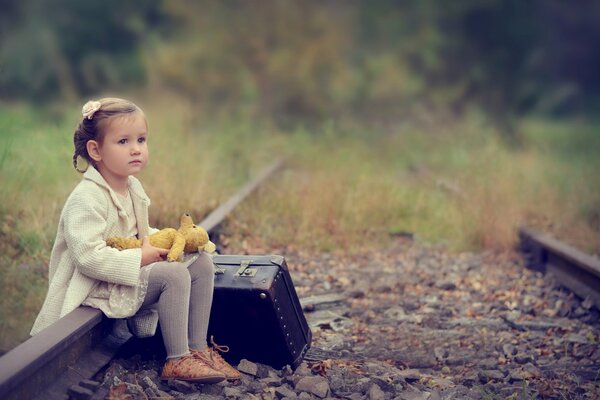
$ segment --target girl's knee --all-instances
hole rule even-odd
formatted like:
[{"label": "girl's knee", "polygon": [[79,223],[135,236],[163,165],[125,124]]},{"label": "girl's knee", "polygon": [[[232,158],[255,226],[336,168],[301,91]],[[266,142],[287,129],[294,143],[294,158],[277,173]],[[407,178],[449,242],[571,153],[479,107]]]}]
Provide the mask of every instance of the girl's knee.
[{"label": "girl's knee", "polygon": [[191,277],[206,276],[212,276],[214,273],[214,265],[211,257],[206,254],[202,252],[194,262],[188,267]]},{"label": "girl's knee", "polygon": [[169,286],[173,286],[182,287],[189,286],[191,280],[190,275],[187,269],[184,265],[177,263],[171,263],[168,267],[161,270],[161,276],[165,284]]}]

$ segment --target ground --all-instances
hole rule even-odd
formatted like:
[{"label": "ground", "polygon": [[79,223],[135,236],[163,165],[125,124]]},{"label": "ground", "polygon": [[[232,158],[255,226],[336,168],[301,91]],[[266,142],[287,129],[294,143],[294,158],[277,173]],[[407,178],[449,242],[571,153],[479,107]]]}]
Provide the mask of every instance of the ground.
[{"label": "ground", "polygon": [[[274,398],[415,399],[532,399],[536,398],[591,399],[600,397],[600,314],[588,300],[578,298],[560,287],[550,277],[527,269],[521,254],[488,252],[454,254],[439,246],[432,246],[401,237],[385,250],[364,251],[356,255],[316,253],[289,248],[269,249],[262,245],[234,239],[225,240],[224,254],[258,254],[275,253],[284,255],[313,333],[312,347],[301,366],[296,371],[286,370],[279,371],[249,362],[239,368],[245,371],[241,382],[212,385],[163,385],[164,392],[178,398]],[[135,368],[144,375],[144,368],[154,368],[158,373],[158,364]]]}]

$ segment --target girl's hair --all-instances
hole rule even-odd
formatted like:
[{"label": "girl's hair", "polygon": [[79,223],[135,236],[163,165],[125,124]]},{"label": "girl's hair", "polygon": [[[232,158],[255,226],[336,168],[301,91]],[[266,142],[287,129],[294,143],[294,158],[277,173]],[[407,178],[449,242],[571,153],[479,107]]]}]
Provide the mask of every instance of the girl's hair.
[{"label": "girl's hair", "polygon": [[93,159],[89,155],[87,149],[87,141],[94,140],[101,143],[104,137],[104,131],[106,126],[114,117],[127,115],[136,112],[144,112],[136,105],[130,101],[118,98],[102,98],[95,101],[90,101],[85,104],[82,111],[83,116],[76,129],[74,135],[74,146],[73,165],[76,170],[81,173],[86,171],[78,169],[78,157],[82,157],[87,161],[88,165],[94,165]]}]

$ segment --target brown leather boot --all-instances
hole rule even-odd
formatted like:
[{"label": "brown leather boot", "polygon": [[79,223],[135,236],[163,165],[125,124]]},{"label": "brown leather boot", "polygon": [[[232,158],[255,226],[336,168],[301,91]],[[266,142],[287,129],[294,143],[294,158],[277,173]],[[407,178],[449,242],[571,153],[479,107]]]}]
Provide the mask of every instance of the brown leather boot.
[{"label": "brown leather boot", "polygon": [[205,362],[201,359],[193,356],[191,353],[182,357],[174,359],[168,359],[165,363],[162,370],[161,379],[165,380],[174,379],[183,380],[198,383],[215,383],[220,382],[226,379],[226,376],[222,373],[212,368]]},{"label": "brown leather boot", "polygon": [[198,359],[201,360],[215,370],[223,373],[228,380],[236,380],[240,378],[240,372],[225,361],[219,353],[219,352],[229,352],[229,346],[220,346],[215,343],[212,335],[211,337],[211,343],[212,347],[207,347],[201,351],[192,349],[190,350],[193,356]]}]

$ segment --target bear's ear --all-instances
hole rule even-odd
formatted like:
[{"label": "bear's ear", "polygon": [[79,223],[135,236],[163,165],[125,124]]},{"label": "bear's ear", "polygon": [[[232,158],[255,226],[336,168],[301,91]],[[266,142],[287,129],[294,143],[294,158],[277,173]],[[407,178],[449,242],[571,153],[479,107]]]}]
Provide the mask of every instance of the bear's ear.
[{"label": "bear's ear", "polygon": [[193,221],[190,215],[186,213],[187,214],[182,215],[182,216],[180,220],[180,227],[184,227],[189,229],[189,227],[193,225]]}]

